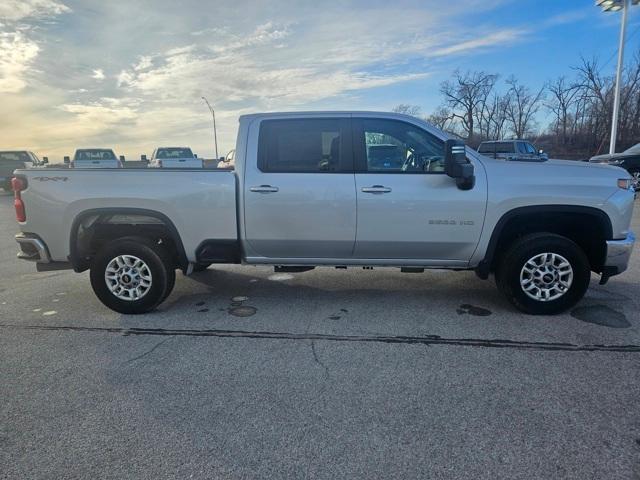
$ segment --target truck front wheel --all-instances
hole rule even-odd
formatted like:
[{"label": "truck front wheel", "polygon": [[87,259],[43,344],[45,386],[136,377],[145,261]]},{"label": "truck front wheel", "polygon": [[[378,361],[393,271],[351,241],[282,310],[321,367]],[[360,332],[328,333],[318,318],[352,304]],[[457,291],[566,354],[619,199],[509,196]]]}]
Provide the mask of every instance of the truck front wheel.
[{"label": "truck front wheel", "polygon": [[143,238],[133,237],[127,237],[112,241],[102,247],[92,260],[90,268],[90,277],[93,290],[102,303],[111,309],[124,314],[139,314],[148,312],[154,309],[168,296],[175,282],[175,267],[165,249],[160,245]]},{"label": "truck front wheel", "polygon": [[499,288],[511,303],[525,313],[537,315],[550,315],[560,313],[572,307],[584,296],[590,281],[590,265],[587,257],[580,247],[568,238],[550,233],[535,233],[518,238],[500,259],[496,271],[496,281]]}]

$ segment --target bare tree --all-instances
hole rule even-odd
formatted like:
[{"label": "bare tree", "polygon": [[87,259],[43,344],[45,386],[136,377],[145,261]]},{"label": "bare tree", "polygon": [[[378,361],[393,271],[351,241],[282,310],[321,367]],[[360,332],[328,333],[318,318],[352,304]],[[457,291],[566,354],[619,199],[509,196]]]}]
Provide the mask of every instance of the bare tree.
[{"label": "bare tree", "polygon": [[[614,85],[614,77],[611,72],[605,71],[595,58],[591,60],[581,59],[581,63],[573,69],[576,77],[560,76],[539,90],[521,83],[513,76],[508,78],[504,84],[497,84],[498,75],[480,71],[463,73],[456,71],[450,80],[442,83],[440,89],[443,99],[443,104],[426,119],[436,126],[464,138],[472,147],[486,139],[501,139],[508,133],[525,139],[535,129],[540,118],[538,114],[543,106],[553,117],[542,134],[535,139],[540,146],[560,158],[584,159],[601,152],[609,141]],[[620,151],[640,141],[640,49],[624,67],[618,123],[618,143]],[[422,111],[417,105],[403,104],[395,107],[394,111],[420,116]]]},{"label": "bare tree", "polygon": [[511,76],[506,82],[510,87],[507,93],[508,97],[508,102],[506,110],[507,117],[511,129],[516,138],[524,138],[526,134],[530,132],[534,122],[535,116],[539,109],[544,96],[544,87],[540,89],[537,93],[533,93],[528,87],[521,85],[515,77]]},{"label": "bare tree", "polygon": [[567,131],[569,127],[570,115],[570,110],[578,96],[580,92],[580,85],[576,82],[568,82],[564,76],[560,76],[554,82],[547,84],[547,89],[552,95],[551,100],[547,103],[547,107],[552,111],[555,116],[555,125],[556,133],[560,133],[561,137],[561,141],[563,145],[567,143]]},{"label": "bare tree", "polygon": [[421,107],[416,105],[406,104],[399,104],[392,109],[393,112],[398,113],[419,117],[421,113]]},{"label": "bare tree", "polygon": [[453,80],[442,82],[440,90],[445,98],[445,105],[450,108],[453,118],[458,119],[465,135],[471,141],[476,133],[475,128],[479,112],[483,107],[497,80],[497,75],[479,71],[462,73],[459,71],[455,71],[453,76]]},{"label": "bare tree", "polygon": [[452,129],[451,123],[453,118],[452,112],[445,107],[439,107],[436,111],[427,117],[427,121],[444,131],[448,131]]},{"label": "bare tree", "polygon": [[488,99],[484,109],[483,122],[484,127],[481,127],[482,139],[500,139],[504,137],[507,118],[507,111],[508,101],[506,96],[503,96],[495,92],[489,101]]}]

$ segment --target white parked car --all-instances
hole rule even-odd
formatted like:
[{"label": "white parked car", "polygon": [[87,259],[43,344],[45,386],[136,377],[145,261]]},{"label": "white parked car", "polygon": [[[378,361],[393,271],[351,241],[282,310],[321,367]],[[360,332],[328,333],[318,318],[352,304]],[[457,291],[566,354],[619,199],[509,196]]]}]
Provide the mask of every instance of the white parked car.
[{"label": "white parked car", "polygon": [[203,168],[203,161],[194,154],[190,148],[186,147],[160,147],[155,150],[149,163],[148,167],[153,168]]},{"label": "white parked car", "polygon": [[[73,159],[70,163],[69,168],[123,168],[122,161],[117,157],[112,149],[91,148],[89,149],[80,149],[76,150]],[[67,158],[65,157],[65,163]],[[121,157],[122,160],[125,157]]]}]

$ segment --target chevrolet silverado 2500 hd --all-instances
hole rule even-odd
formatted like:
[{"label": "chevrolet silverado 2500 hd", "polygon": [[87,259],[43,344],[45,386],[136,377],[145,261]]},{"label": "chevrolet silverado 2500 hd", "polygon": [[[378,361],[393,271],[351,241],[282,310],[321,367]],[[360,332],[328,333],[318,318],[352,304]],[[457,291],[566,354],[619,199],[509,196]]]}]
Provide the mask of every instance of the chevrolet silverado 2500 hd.
[{"label": "chevrolet silverado 2500 hd", "polygon": [[616,167],[568,161],[508,162],[484,157],[420,119],[393,113],[349,112],[252,114],[240,117],[234,171],[162,169],[122,170],[16,170],[14,184],[16,213],[21,232],[15,237],[20,247],[19,258],[35,261],[39,271],[69,267],[79,272],[89,269],[92,288],[103,304],[121,313],[146,313],[168,297],[174,285],[176,268],[187,274],[213,263],[271,264],[280,270],[302,271],[319,266],[387,266],[414,272],[429,268],[473,270],[484,280],[494,272],[498,287],[517,308],[531,314],[551,314],[566,310],[582,298],[595,271],[603,282],[626,269],[635,238],[630,228],[634,197],[628,172]]}]

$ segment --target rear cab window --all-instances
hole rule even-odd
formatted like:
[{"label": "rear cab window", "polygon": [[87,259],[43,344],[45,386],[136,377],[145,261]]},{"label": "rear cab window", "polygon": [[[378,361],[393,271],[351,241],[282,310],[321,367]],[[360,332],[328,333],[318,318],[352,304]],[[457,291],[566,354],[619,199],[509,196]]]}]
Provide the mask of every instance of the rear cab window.
[{"label": "rear cab window", "polygon": [[161,148],[157,150],[156,158],[163,159],[176,159],[195,158],[190,148]]},{"label": "rear cab window", "polygon": [[351,150],[350,120],[338,118],[318,118],[302,119],[265,120],[261,122],[258,143],[258,167],[263,172],[296,173],[341,173],[353,171],[353,160]]},{"label": "rear cab window", "polygon": [[76,152],[75,159],[80,161],[85,160],[89,161],[104,160],[116,160],[116,156],[112,150],[80,150]]}]

